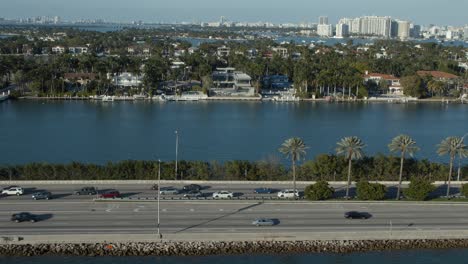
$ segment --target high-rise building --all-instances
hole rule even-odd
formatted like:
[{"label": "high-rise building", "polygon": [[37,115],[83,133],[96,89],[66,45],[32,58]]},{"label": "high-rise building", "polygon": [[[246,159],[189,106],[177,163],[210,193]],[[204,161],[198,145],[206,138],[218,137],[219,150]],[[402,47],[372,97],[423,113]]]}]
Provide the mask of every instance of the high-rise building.
[{"label": "high-rise building", "polygon": [[410,37],[415,38],[420,38],[421,34],[421,27],[422,26],[418,25],[411,24],[410,27]]},{"label": "high-rise building", "polygon": [[367,16],[366,17],[362,17],[360,23],[361,23],[360,28],[360,32],[358,33],[365,35],[373,35],[377,36],[390,37],[391,35],[391,18],[389,17]]},{"label": "high-rise building", "polygon": [[333,36],[333,29],[332,25],[328,24],[319,24],[317,27],[317,34],[322,37],[329,37]]},{"label": "high-rise building", "polygon": [[463,35],[464,33],[464,39],[467,40],[468,40],[468,26],[465,27],[463,33],[464,31]]},{"label": "high-rise building", "polygon": [[328,24],[328,17],[326,16],[320,16],[319,19],[319,25],[324,25]]},{"label": "high-rise building", "polygon": [[344,38],[349,36],[349,26],[346,24],[340,24],[340,23],[336,25],[336,37],[340,38]]},{"label": "high-rise building", "polygon": [[408,39],[410,35],[410,23],[407,21],[403,21],[397,20],[398,28],[397,34],[398,38],[402,39]]}]

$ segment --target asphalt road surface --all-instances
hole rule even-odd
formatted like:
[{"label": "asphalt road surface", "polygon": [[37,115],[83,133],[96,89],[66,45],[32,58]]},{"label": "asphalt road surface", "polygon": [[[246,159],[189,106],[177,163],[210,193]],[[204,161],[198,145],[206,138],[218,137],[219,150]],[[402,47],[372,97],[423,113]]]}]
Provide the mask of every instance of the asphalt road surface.
[{"label": "asphalt road surface", "polygon": [[[324,232],[351,231],[387,231],[391,229],[397,231],[414,230],[459,230],[468,228],[468,205],[460,204],[440,204],[394,203],[390,204],[344,203],[315,203],[282,201],[278,202],[234,201],[162,201],[160,205],[161,233],[181,234],[188,233],[220,233],[305,232],[320,231]],[[12,200],[0,200],[0,233],[4,235],[88,234],[151,234],[156,232],[157,207],[156,202],[96,202],[89,200],[59,199],[46,201]],[[26,222],[18,223],[10,221],[11,214],[24,211],[34,213],[42,219],[35,223]],[[366,220],[349,220],[344,218],[344,212],[353,210],[369,213],[372,217]],[[258,227],[252,225],[252,220],[263,217],[275,219],[279,222],[276,226]]]}]

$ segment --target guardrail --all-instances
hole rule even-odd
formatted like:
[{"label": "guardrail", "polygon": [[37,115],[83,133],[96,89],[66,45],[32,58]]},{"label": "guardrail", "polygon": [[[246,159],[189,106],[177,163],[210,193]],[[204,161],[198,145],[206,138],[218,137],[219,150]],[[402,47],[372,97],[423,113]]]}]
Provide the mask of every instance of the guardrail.
[{"label": "guardrail", "polygon": [[[109,184],[122,185],[151,185],[157,183],[157,180],[62,180],[58,181],[0,181],[0,185],[22,185],[20,184],[33,185],[35,184],[40,185],[53,184],[62,185],[103,185]],[[202,185],[211,184],[223,184],[228,185],[233,184],[244,185],[291,185],[291,181],[198,181],[194,180],[186,181],[161,180],[161,185],[175,185],[198,184]],[[397,185],[398,181],[369,181],[372,183],[380,183],[386,185]],[[297,181],[296,185],[308,185],[316,183],[316,181]],[[330,181],[329,184],[334,185],[346,185],[347,181]],[[452,185],[468,184],[468,181],[452,181]],[[447,183],[444,181],[434,181],[434,185],[443,185]],[[410,183],[409,181],[403,181],[402,184],[406,185]],[[353,180],[352,185],[357,184]]]},{"label": "guardrail", "polygon": [[[198,200],[202,201],[207,200],[219,201],[228,200],[226,201],[233,200],[251,200],[255,201],[274,200],[283,200],[287,201],[294,200],[305,200],[305,197],[298,197],[297,199],[287,198],[283,198],[272,196],[240,196],[229,198],[224,198],[202,197],[177,197],[179,196],[171,197],[166,197],[162,196],[159,200],[168,201],[173,200],[178,201],[187,200],[185,201],[194,200]],[[93,201],[157,201],[157,197],[118,197],[116,198],[94,198]]]}]

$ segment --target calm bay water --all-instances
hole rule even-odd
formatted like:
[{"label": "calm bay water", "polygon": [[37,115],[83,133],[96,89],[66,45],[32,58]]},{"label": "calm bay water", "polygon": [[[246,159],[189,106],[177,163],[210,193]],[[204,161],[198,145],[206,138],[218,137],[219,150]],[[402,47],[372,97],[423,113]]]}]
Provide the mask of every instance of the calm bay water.
[{"label": "calm bay water", "polygon": [[440,159],[435,152],[436,146],[446,136],[461,136],[468,132],[468,105],[432,103],[409,104],[355,103],[330,104],[326,103],[220,102],[165,103],[135,102],[42,101],[19,100],[0,103],[0,164],[17,164],[40,161],[53,162],[65,162],[76,161],[102,163],[130,159],[154,159],[175,160],[175,129],[179,130],[179,159],[194,160],[217,160],[221,161],[237,159],[258,160],[280,155],[277,150],[285,139],[295,136],[302,137],[309,146],[308,159],[320,153],[333,153],[337,141],[344,136],[357,135],[367,144],[366,154],[388,153],[387,145],[394,136],[403,133],[411,135],[421,148],[416,157],[446,162],[446,157]]},{"label": "calm bay water", "polygon": [[153,263],[176,264],[216,264],[220,263],[229,264],[311,264],[366,264],[370,263],[389,264],[399,263],[400,264],[431,264],[454,263],[465,263],[468,258],[468,250],[464,249],[455,249],[453,250],[434,250],[412,251],[375,252],[367,253],[345,254],[319,254],[266,256],[268,255],[238,256],[218,256],[196,257],[97,257],[99,258],[86,257],[0,257],[0,263],[5,264],[14,264],[18,263],[25,264],[57,264],[61,263],[74,264],[122,264],[126,263],[139,264]]}]

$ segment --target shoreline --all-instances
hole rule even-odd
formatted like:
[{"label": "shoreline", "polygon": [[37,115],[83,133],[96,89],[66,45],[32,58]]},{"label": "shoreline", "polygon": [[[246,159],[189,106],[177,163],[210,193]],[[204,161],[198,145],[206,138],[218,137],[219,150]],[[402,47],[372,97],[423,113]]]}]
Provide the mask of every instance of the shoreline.
[{"label": "shoreline", "polygon": [[398,104],[421,103],[431,103],[454,104],[468,104],[468,101],[462,101],[459,99],[431,98],[411,100],[407,100],[404,98],[389,98],[374,99],[336,100],[331,101],[323,98],[313,99],[309,98],[305,99],[300,99],[297,101],[278,101],[267,99],[263,100],[262,98],[256,97],[209,97],[205,99],[195,100],[166,101],[155,98],[134,99],[133,97],[115,97],[113,101],[104,101],[86,97],[46,97],[26,96],[24,97],[18,97],[19,100],[58,101],[85,101],[104,102],[104,103],[125,101],[146,102],[243,102],[260,102],[289,103],[311,102],[313,103],[317,102],[334,103],[379,103]]},{"label": "shoreline", "polygon": [[398,250],[433,249],[443,249],[468,248],[468,239],[399,239],[397,240],[356,240],[296,241],[249,241],[227,242],[141,242],[71,243],[43,244],[0,244],[0,256],[91,256],[95,257],[100,256],[203,256],[226,255],[265,254],[292,254],[315,253],[341,253],[368,252]]}]

